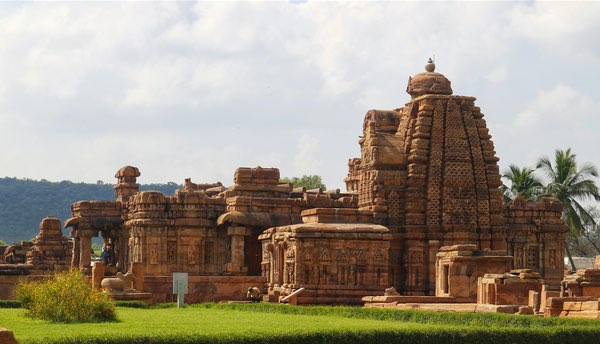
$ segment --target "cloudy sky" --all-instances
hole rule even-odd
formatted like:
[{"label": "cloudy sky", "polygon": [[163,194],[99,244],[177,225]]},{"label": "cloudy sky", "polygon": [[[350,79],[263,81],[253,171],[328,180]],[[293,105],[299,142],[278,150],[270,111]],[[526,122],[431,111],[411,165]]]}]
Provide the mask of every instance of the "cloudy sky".
[{"label": "cloudy sky", "polygon": [[399,108],[411,98],[404,92],[408,77],[422,71],[427,58],[435,54],[437,69],[451,80],[454,94],[476,96],[491,130],[502,170],[510,163],[533,166],[540,155],[552,155],[555,149],[571,147],[581,160],[600,164],[600,3],[512,2],[481,3],[383,2],[324,3],[320,2],[180,3],[171,2],[47,3],[0,3],[0,176],[40,179],[113,183],[115,170],[128,164],[141,168],[140,182],[182,182],[186,176],[197,182],[221,181],[230,186],[236,166],[279,167],[283,176],[321,174],[329,187],[342,187],[349,158],[359,156],[358,138],[362,130],[362,120],[367,110]]}]

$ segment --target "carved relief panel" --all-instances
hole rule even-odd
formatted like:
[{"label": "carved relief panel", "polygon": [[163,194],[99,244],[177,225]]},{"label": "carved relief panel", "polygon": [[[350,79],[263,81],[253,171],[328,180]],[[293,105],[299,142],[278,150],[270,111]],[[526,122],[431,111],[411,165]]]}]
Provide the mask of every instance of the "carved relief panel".
[{"label": "carved relief panel", "polygon": [[170,264],[176,264],[177,262],[177,242],[175,241],[169,241],[167,244],[167,262]]}]

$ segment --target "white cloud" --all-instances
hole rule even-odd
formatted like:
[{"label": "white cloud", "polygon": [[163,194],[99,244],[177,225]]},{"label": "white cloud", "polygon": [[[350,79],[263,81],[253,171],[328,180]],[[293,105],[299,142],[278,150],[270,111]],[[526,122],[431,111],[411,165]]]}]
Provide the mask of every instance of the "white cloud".
[{"label": "white cloud", "polygon": [[521,113],[517,114],[515,122],[515,126],[519,129],[526,131],[543,126],[549,129],[565,130],[580,129],[584,129],[590,121],[594,121],[597,116],[596,111],[600,106],[600,102],[594,99],[590,96],[582,93],[569,86],[562,84],[557,84],[552,89],[541,91],[538,95]]},{"label": "white cloud", "polygon": [[319,140],[309,134],[303,134],[298,139],[298,141],[292,167],[293,169],[292,176],[297,176],[319,174],[319,170],[322,164],[319,154]]},{"label": "white cloud", "polygon": [[506,67],[504,66],[500,66],[498,67],[494,67],[489,74],[487,74],[486,78],[490,81],[494,83],[496,83],[504,81],[507,79],[508,71]]},{"label": "white cloud", "polygon": [[[600,97],[595,90],[600,71],[582,63],[571,65],[571,50],[589,56],[600,56],[596,20],[600,4],[587,2],[584,9],[556,3],[513,3],[325,2],[289,3],[279,2],[34,3],[0,4],[0,145],[11,148],[0,152],[0,165],[5,175],[54,180],[110,180],[115,171],[124,164],[139,165],[143,182],[180,181],[184,178],[230,183],[236,166],[279,167],[283,175],[320,174],[329,187],[343,187],[348,158],[360,155],[357,141],[365,112],[371,108],[390,109],[402,106],[410,97],[404,92],[408,77],[422,71],[426,58],[435,53],[439,72],[450,78],[455,94],[474,95],[488,118],[501,160],[513,162],[523,156],[523,147],[545,146],[545,154],[562,145],[583,140],[590,146],[600,126],[594,118]],[[598,153],[586,149],[589,160],[600,161]],[[577,121],[570,122],[562,117],[564,112]]]},{"label": "white cloud", "polygon": [[550,47],[554,52],[572,57],[576,56],[596,59],[600,59],[600,40],[597,35],[600,30],[600,22],[598,18],[600,14],[600,7],[598,3],[578,1],[556,2],[539,1],[531,3],[522,3],[514,8],[512,15],[511,29],[515,35],[520,35],[529,38],[533,43]]}]

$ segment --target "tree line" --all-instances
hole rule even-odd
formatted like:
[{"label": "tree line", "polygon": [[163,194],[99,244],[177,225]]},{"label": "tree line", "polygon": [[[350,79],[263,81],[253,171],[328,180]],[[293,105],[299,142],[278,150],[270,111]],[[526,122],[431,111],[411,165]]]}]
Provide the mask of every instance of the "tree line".
[{"label": "tree line", "polygon": [[[75,183],[70,181],[52,182],[45,180],[20,179],[7,177],[0,179],[0,240],[10,244],[22,240],[29,240],[39,233],[39,224],[42,218],[49,216],[57,216],[62,222],[71,216],[71,204],[80,200],[114,200],[114,193],[113,186],[99,181],[95,183]],[[167,195],[173,195],[176,189],[181,188],[178,184],[171,182],[164,184],[146,184],[140,185],[140,190],[158,190]],[[70,234],[65,232],[64,236]]]},{"label": "tree line", "polygon": [[[505,202],[511,202],[517,195],[529,200],[537,200],[546,195],[554,196],[564,204],[563,218],[569,229],[567,237],[566,250],[572,268],[576,269],[572,256],[600,256],[600,210],[597,206],[600,196],[596,180],[599,175],[597,167],[589,163],[578,164],[576,156],[570,149],[556,150],[553,158],[541,157],[533,168],[510,165],[508,169],[502,173],[503,182],[502,189]],[[38,232],[38,225],[42,218],[48,216],[56,216],[63,221],[70,217],[70,207],[72,203],[81,200],[114,200],[114,191],[111,185],[99,181],[95,183],[75,183],[70,181],[52,182],[45,180],[7,178],[0,178],[0,241],[11,243],[21,240],[31,240]],[[304,187],[308,189],[326,188],[319,175],[305,175],[301,177],[281,178],[281,182],[292,183],[294,187]],[[139,190],[157,190],[170,195],[183,186],[172,182],[164,184],[141,184]]]}]

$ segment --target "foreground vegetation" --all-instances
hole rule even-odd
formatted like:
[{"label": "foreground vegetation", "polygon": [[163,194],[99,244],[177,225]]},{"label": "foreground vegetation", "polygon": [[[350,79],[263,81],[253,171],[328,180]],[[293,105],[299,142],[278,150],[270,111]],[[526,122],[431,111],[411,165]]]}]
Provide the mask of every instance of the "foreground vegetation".
[{"label": "foreground vegetation", "polygon": [[504,343],[590,343],[590,338],[600,337],[600,322],[590,321],[496,314],[440,313],[345,307],[299,307],[269,304],[200,304],[186,307],[182,309],[158,307],[142,309],[118,307],[118,321],[63,325],[25,318],[23,309],[0,309],[0,324],[12,330],[21,343],[207,343],[211,342],[232,343],[339,343],[343,342],[382,343]]},{"label": "foreground vegetation", "polygon": [[17,288],[17,300],[27,311],[25,315],[34,319],[39,319],[59,323],[91,322],[109,320],[115,320],[115,307],[109,295],[93,288],[86,277],[77,269],[63,272],[59,272],[43,280],[19,284]]}]

